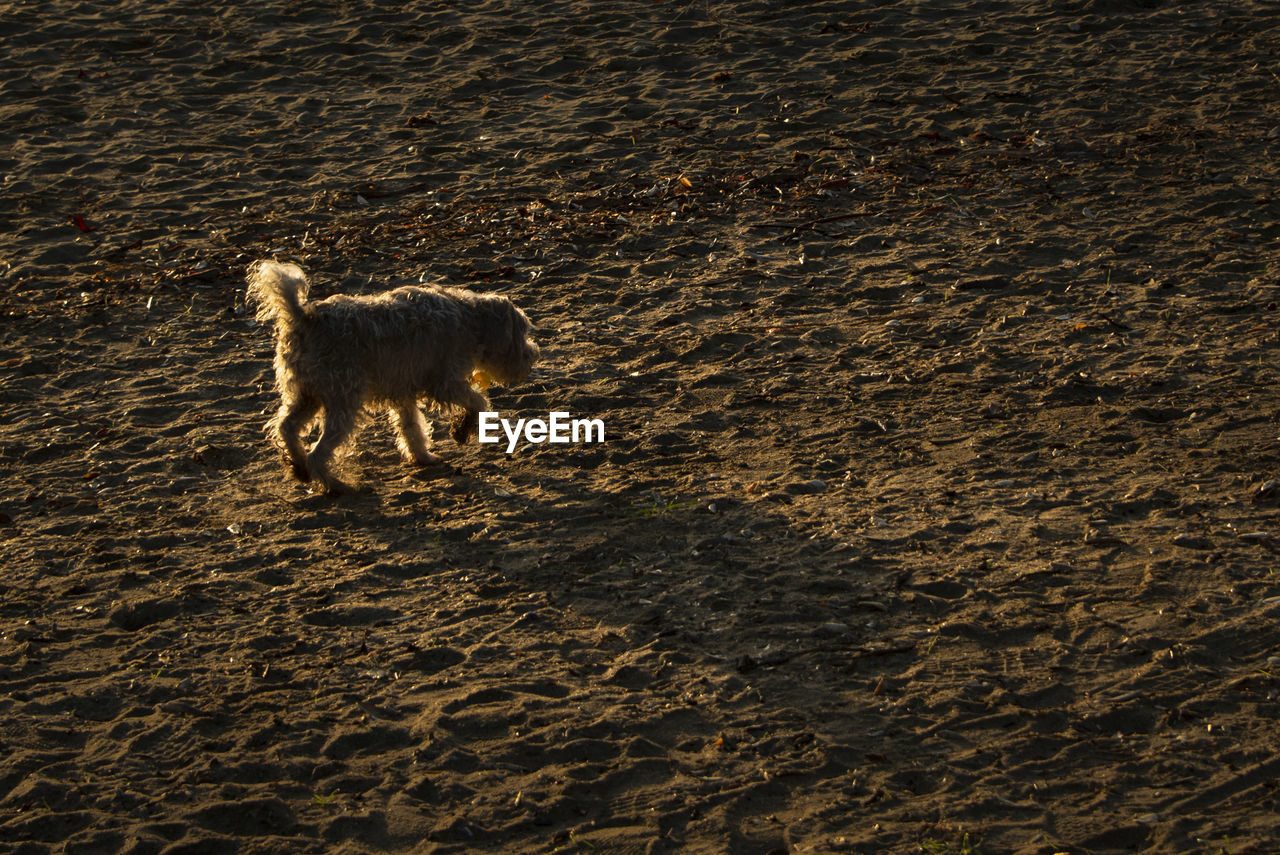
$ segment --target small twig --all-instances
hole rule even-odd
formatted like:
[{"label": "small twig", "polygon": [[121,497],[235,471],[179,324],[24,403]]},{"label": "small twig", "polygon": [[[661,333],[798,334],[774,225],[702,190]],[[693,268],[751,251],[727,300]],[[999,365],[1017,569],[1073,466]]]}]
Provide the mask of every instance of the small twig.
[{"label": "small twig", "polygon": [[793,232],[816,227],[817,225],[849,219],[853,219],[877,215],[877,211],[865,211],[863,212],[853,212],[818,218],[800,222],[788,221],[768,221],[756,224],[760,227],[767,228],[791,228]]},{"label": "small twig", "polygon": [[1100,312],[1102,318],[1118,330],[1125,332],[1132,331],[1132,327],[1117,321],[1108,315]]}]

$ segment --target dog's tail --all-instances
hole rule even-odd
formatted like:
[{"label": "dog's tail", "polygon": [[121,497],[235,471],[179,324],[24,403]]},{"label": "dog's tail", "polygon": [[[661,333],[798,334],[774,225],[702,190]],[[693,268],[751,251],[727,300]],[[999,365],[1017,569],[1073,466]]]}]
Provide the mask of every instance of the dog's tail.
[{"label": "dog's tail", "polygon": [[303,271],[296,265],[265,260],[256,262],[249,267],[247,275],[247,296],[256,307],[256,318],[263,323],[295,325],[305,320],[304,306],[309,289],[309,284]]}]

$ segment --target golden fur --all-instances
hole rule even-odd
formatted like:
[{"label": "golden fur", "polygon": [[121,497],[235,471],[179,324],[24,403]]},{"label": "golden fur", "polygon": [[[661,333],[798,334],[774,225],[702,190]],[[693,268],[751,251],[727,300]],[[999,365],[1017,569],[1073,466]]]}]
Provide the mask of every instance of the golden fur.
[{"label": "golden fur", "polygon": [[[473,388],[468,378],[478,370],[503,383],[519,382],[528,376],[540,352],[530,338],[529,319],[505,297],[447,288],[407,286],[367,297],[337,295],[314,302],[307,300],[309,288],[304,272],[295,265],[260,260],[248,270],[248,297],[256,306],[258,320],[275,325],[275,372],[282,404],[269,426],[298,479],[305,482],[316,479],[331,493],[346,487],[329,469],[335,453],[354,430],[363,408],[386,408],[397,431],[399,448],[408,461],[423,465],[440,459],[429,451],[429,431],[417,400],[425,398],[456,414],[451,435],[460,443],[476,432],[479,412],[489,407],[487,397]],[[304,451],[302,435],[315,419],[322,418],[321,436],[309,452]]]}]

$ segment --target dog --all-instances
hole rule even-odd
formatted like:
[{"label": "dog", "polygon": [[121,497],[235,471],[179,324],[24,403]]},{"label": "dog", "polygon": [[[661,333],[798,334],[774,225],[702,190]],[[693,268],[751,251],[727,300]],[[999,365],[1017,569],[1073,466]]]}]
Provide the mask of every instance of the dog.
[{"label": "dog", "polygon": [[[335,455],[357,427],[361,414],[370,408],[387,410],[398,436],[397,445],[407,462],[424,466],[442,459],[430,451],[429,427],[417,403],[424,398],[455,414],[450,435],[460,445],[477,432],[479,413],[489,408],[487,397],[471,385],[473,375],[511,385],[527,378],[541,351],[531,338],[529,318],[506,297],[451,288],[405,286],[372,296],[337,295],[309,302],[309,280],[300,267],[268,260],[252,263],[247,272],[247,296],[260,322],[274,326],[275,351],[274,370],[282,405],[267,427],[297,478],[303,482],[318,481],[329,494],[351,489],[330,468]],[[322,419],[319,438],[308,452],[301,436],[318,419]]]}]

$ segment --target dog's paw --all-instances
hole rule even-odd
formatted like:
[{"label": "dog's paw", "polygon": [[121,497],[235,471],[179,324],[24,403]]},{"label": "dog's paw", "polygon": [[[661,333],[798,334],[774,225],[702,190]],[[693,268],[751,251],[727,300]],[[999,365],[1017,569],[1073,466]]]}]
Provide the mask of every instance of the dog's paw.
[{"label": "dog's paw", "polygon": [[320,483],[322,492],[329,497],[338,497],[358,492],[360,492],[360,488],[335,477],[331,476],[323,479]]},{"label": "dog's paw", "polygon": [[464,444],[472,437],[478,435],[479,423],[479,412],[469,411],[454,419],[451,425],[451,437],[459,444]]}]

